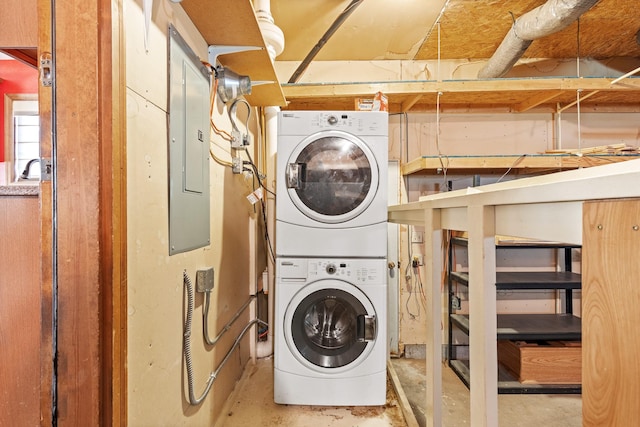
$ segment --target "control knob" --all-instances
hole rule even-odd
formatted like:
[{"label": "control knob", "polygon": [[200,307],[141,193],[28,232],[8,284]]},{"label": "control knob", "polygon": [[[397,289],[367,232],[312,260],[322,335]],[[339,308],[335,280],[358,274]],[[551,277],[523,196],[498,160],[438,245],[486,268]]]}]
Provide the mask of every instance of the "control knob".
[{"label": "control knob", "polygon": [[328,264],[326,267],[326,272],[329,274],[335,274],[337,270],[336,265],[334,264]]}]

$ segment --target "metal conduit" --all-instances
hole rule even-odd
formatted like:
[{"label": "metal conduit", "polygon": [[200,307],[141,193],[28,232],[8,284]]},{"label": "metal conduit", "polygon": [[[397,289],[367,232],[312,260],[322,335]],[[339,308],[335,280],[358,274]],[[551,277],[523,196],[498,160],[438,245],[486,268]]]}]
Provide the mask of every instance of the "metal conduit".
[{"label": "metal conduit", "polygon": [[[183,331],[183,349],[187,373],[189,399],[189,403],[194,406],[200,404],[206,397],[219,373],[227,362],[233,352],[239,345],[246,332],[256,323],[266,326],[269,324],[258,319],[253,319],[245,326],[241,332],[225,355],[222,361],[215,371],[211,372],[208,377],[204,390],[199,397],[196,397],[194,387],[194,380],[193,363],[191,351],[190,341],[194,307],[194,292],[191,280],[185,270],[183,273],[183,283],[187,293],[187,309],[186,318]],[[251,302],[251,298],[237,314],[230,323],[233,323],[244,309]],[[227,331],[227,327],[221,334]],[[218,341],[219,335],[214,341]]]},{"label": "metal conduit", "polygon": [[352,0],[350,4],[340,14],[321,38],[307,55],[289,79],[288,83],[296,83],[300,78],[311,62],[330,38],[331,38],[336,31],[344,22],[348,17],[364,0]]}]

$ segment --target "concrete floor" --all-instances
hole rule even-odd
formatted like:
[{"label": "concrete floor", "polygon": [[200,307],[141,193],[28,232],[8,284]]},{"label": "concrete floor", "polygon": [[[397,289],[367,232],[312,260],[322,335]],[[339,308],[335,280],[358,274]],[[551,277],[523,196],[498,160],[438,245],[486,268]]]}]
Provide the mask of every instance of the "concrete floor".
[{"label": "concrete floor", "polygon": [[273,402],[273,359],[261,359],[254,365],[250,362],[234,391],[227,401],[216,427],[259,427],[274,426],[317,427],[398,427],[407,426],[396,394],[390,382],[387,385],[387,402],[385,406],[345,407],[332,407],[299,405],[280,405]]},{"label": "concrete floor", "polygon": [[[555,395],[537,394],[523,395],[519,394],[511,395],[501,394],[498,398],[499,425],[506,427],[516,426],[521,427],[578,427],[582,425],[581,411],[582,407],[580,395]],[[402,389],[412,408],[419,426],[425,426],[426,382],[425,378],[426,366],[424,359],[414,359],[399,358],[390,360],[394,370],[402,385]],[[453,372],[447,367],[443,367],[443,427],[470,426],[469,391]]]},{"label": "concrete floor", "polygon": [[[226,403],[216,427],[294,426],[299,427],[421,427],[425,426],[426,380],[424,359],[391,358],[389,377],[401,384],[397,393],[390,378],[387,385],[387,404],[381,407],[337,407],[278,405],[273,402],[273,359],[258,360],[256,364],[249,363],[241,379]],[[581,427],[581,395],[499,395],[499,425],[506,427]],[[445,367],[443,371],[443,427],[469,426],[469,391],[449,368]]]}]

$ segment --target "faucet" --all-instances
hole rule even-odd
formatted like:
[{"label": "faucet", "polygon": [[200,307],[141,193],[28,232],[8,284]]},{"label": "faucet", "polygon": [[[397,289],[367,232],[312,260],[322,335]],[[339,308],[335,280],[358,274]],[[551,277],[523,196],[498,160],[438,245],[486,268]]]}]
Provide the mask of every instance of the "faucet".
[{"label": "faucet", "polygon": [[20,176],[21,179],[28,179],[30,173],[30,169],[33,163],[36,162],[40,162],[40,160],[39,158],[35,158],[28,161],[28,162],[26,165],[24,170]]}]

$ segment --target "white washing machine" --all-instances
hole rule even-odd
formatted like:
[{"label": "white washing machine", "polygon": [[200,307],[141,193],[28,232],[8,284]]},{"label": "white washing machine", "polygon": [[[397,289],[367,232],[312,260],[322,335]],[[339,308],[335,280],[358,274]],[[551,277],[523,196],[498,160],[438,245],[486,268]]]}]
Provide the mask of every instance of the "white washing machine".
[{"label": "white washing machine", "polygon": [[274,369],[274,401],[281,404],[324,405],[330,406],[381,405],[386,404],[386,362],[387,358],[386,319],[387,290],[386,281],[386,264],[384,259],[298,258],[278,258],[276,265],[275,321],[278,330],[275,336]]},{"label": "white washing machine", "polygon": [[279,113],[277,155],[276,255],[299,257],[329,256],[344,257],[386,257],[388,126],[388,113],[382,112],[283,111]]}]

